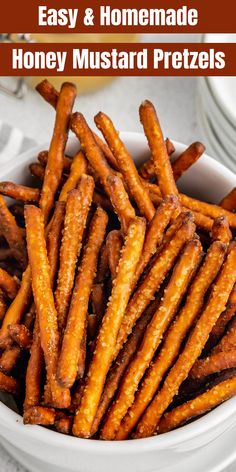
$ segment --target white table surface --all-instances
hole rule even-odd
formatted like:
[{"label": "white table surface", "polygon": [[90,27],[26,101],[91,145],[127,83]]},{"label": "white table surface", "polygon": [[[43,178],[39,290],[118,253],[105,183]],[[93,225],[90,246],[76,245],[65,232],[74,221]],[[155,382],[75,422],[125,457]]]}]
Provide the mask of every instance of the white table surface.
[{"label": "white table surface", "polygon": [[[103,89],[89,95],[78,97],[75,108],[83,112],[91,124],[93,117],[100,109],[112,117],[118,129],[129,131],[141,131],[138,115],[138,107],[142,100],[149,99],[156,105],[158,113],[165,135],[173,139],[181,141],[187,144],[202,138],[201,134],[198,128],[195,108],[196,90],[197,79],[193,77],[165,77],[152,78],[154,77],[134,78],[125,77],[114,81]],[[0,95],[0,119],[15,127],[19,128],[28,136],[35,139],[39,143],[44,143],[50,139],[52,128],[54,112],[34,91],[29,91],[23,100],[17,100],[4,95]],[[12,459],[0,445],[0,472],[25,472],[25,470]],[[227,472],[236,472],[236,465],[227,468]],[[148,39],[153,40],[150,34]],[[192,35],[192,40],[197,38]]]}]

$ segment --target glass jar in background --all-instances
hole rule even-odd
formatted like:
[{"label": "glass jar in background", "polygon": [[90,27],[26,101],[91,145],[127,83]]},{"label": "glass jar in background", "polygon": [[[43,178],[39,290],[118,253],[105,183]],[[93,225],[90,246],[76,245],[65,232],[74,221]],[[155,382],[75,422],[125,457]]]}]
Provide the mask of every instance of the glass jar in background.
[{"label": "glass jar in background", "polygon": [[[84,43],[87,45],[90,43],[122,43],[127,42],[132,43],[138,41],[138,36],[135,34],[81,34],[72,33],[66,34],[36,34],[38,33],[30,34],[15,34],[6,34],[5,37],[0,39],[15,42],[15,41],[20,42],[21,41],[25,42],[50,43]],[[47,78],[58,90],[64,81],[71,81],[77,85],[78,94],[90,92],[102,87],[115,78],[114,76],[107,77],[103,77],[95,75],[93,77],[65,76],[53,76],[47,77],[45,73],[45,77],[25,77],[25,80],[28,86],[34,88],[37,83],[44,78]],[[16,78],[21,86],[20,89],[21,93],[15,94],[13,95],[20,97],[23,95],[22,78]],[[2,87],[0,83],[0,90],[5,91],[7,90],[6,86]],[[94,74],[98,73],[96,70]]]}]

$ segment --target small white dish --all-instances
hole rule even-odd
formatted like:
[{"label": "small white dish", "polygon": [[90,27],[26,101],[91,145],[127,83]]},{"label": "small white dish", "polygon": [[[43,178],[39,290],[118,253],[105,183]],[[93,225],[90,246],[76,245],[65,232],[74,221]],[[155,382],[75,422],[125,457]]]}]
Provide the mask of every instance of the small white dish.
[{"label": "small white dish", "polygon": [[[233,398],[201,418],[187,425],[176,430],[162,435],[144,439],[113,442],[81,439],[63,435],[39,426],[23,425],[22,417],[0,402],[0,435],[3,439],[3,443],[9,452],[32,472],[96,472],[130,472],[172,472],[194,470],[195,462],[193,458],[197,461],[203,451],[224,434],[231,428],[236,426],[236,398]],[[181,189],[190,195],[214,202],[218,202],[236,185],[236,179],[234,174],[221,164],[205,154],[181,179]],[[11,162],[0,168],[0,180],[12,180],[19,183],[24,183],[28,164],[33,161],[41,148],[32,152],[28,152],[18,158],[16,162]],[[142,134],[130,133],[121,133],[121,137],[134,157],[135,161],[139,164],[145,160],[149,153],[145,138]],[[175,143],[177,153],[181,152],[187,147],[179,143]],[[190,465],[186,468],[177,469],[178,465],[188,460]],[[203,468],[195,471],[214,472],[205,468],[203,463]],[[70,145],[76,147],[76,142],[74,138]],[[232,440],[234,440],[234,435],[232,430]]]}]

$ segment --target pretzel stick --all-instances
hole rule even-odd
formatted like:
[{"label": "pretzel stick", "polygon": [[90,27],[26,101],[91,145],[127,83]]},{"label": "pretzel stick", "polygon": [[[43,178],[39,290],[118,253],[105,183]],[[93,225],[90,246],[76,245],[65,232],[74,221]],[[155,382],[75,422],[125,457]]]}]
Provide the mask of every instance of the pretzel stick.
[{"label": "pretzel stick", "polygon": [[68,435],[72,433],[73,420],[73,416],[64,415],[66,416],[56,419],[54,424],[57,431],[63,434],[67,434]]},{"label": "pretzel stick", "polygon": [[[236,322],[235,318],[234,318],[228,329],[225,334],[217,345],[212,349],[212,353],[214,353],[214,354],[219,352],[230,351],[235,349],[236,335]],[[234,308],[234,313],[235,311],[235,306]]]},{"label": "pretzel stick", "polygon": [[[233,213],[224,209],[217,205],[204,202],[193,198],[179,192],[179,197],[180,203],[183,207],[187,208],[192,211],[196,212],[214,219],[221,216],[227,216],[229,224],[232,228],[236,228],[236,215]],[[152,199],[154,194],[160,198],[161,194],[160,188],[155,184],[147,182],[145,184],[150,191]],[[159,201],[161,200],[156,199]]]},{"label": "pretzel stick", "polygon": [[164,433],[176,428],[182,425],[188,421],[209,411],[216,407],[218,405],[232,397],[236,394],[236,375],[232,378],[224,381],[213,387],[202,394],[167,413],[160,422],[158,430],[158,433]]},{"label": "pretzel stick", "polygon": [[[65,173],[69,173],[67,172],[70,171],[70,170],[72,163],[73,158],[67,157],[69,156],[64,156],[63,159],[63,170]],[[48,158],[48,151],[44,150],[46,151],[41,151],[38,155],[38,159],[40,163],[44,166],[48,165],[47,164]]]},{"label": "pretzel stick", "polygon": [[[191,209],[191,212],[194,217],[194,220],[197,227],[205,232],[210,233],[212,229],[213,223],[213,219],[199,212],[195,211]],[[157,207],[161,204],[162,200],[162,197],[161,197],[159,188],[157,186],[153,187],[154,186],[151,187],[148,185],[150,189],[150,196],[155,207]],[[183,206],[182,207],[182,211],[190,211],[189,207]]]},{"label": "pretzel stick", "polygon": [[177,207],[178,203],[174,196],[170,196],[165,198],[156,211],[154,216],[148,227],[146,234],[143,250],[142,256],[139,261],[133,282],[133,286],[134,288],[141,275],[155,253],[157,249],[161,244],[163,240],[165,230],[167,226],[170,222],[171,217],[174,211]]},{"label": "pretzel stick", "polygon": [[108,259],[112,280],[114,280],[116,276],[116,271],[118,266],[120,255],[121,250],[123,243],[123,239],[120,231],[118,230],[112,230],[114,231],[110,231],[106,239],[106,243],[108,254]]},{"label": "pretzel stick", "polygon": [[[100,208],[98,208],[90,224],[88,240],[82,255],[82,260],[75,283],[75,287],[72,296],[71,303],[61,349],[61,351],[58,363],[57,376],[61,385],[70,388],[74,383],[77,377],[78,365],[81,355],[81,348],[86,324],[86,317],[88,308],[89,298],[97,265],[98,254],[102,243],[104,239],[106,227],[108,220],[106,213]],[[81,359],[83,364],[79,366],[79,370],[83,377],[85,366],[85,359]]]},{"label": "pretzel stick", "polygon": [[61,388],[56,381],[56,372],[59,344],[59,337],[57,321],[57,313],[55,308],[53,295],[51,287],[50,273],[50,269],[47,257],[46,245],[44,233],[44,225],[42,211],[36,207],[27,205],[25,208],[26,228],[28,253],[32,275],[32,285],[36,309],[39,320],[41,343],[45,359],[47,373],[47,377],[50,382],[53,404],[60,408],[68,407],[70,403],[70,394],[69,390]]},{"label": "pretzel stick", "polygon": [[233,188],[221,201],[219,204],[221,207],[229,211],[234,211],[236,208],[236,188]]},{"label": "pretzel stick", "polygon": [[47,237],[47,247],[48,259],[50,268],[50,272],[51,284],[53,288],[56,276],[59,263],[59,256],[60,244],[62,236],[62,232],[65,214],[65,202],[57,202],[55,208],[53,217],[51,221],[50,228]]},{"label": "pretzel stick", "polygon": [[201,243],[196,239],[187,243],[180,258],[176,264],[159,306],[145,332],[141,345],[130,364],[122,380],[116,400],[112,405],[105,419],[100,435],[101,439],[111,440],[115,438],[121,422],[134,400],[136,391],[140,382],[151,362],[156,350],[160,344],[165,332],[174,316],[182,299],[198,263],[201,252]]},{"label": "pretzel stick", "polygon": [[[144,179],[148,179],[148,180],[154,177],[155,177],[156,173],[155,174],[155,169],[152,157],[150,157],[139,169],[139,173]],[[175,152],[175,148],[173,144],[168,137],[167,139],[166,137],[165,141],[167,152],[169,156]]]},{"label": "pretzel stick", "polygon": [[192,379],[203,379],[211,374],[218,373],[226,369],[236,368],[236,350],[231,350],[229,351],[224,351],[218,352],[214,354],[214,353],[205,358],[197,360],[194,365],[190,372],[189,377]]},{"label": "pretzel stick", "polygon": [[[171,164],[174,177],[175,181],[176,181],[201,157],[205,150],[205,146],[199,142],[194,142],[179,155]],[[155,177],[155,169],[154,164],[152,159],[150,159],[145,163],[144,163],[140,170],[141,175],[146,179],[149,179]],[[170,155],[174,152],[170,146],[169,141],[166,140],[167,153]]]},{"label": "pretzel stick", "polygon": [[1,268],[0,269],[0,287],[6,294],[10,299],[14,299],[19,289],[19,282],[16,278],[9,275],[8,272],[7,272]]},{"label": "pretzel stick", "polygon": [[7,207],[6,203],[3,197],[0,194],[0,230],[7,242],[12,251],[12,253],[16,259],[21,265],[25,267],[26,263],[26,250],[23,238],[21,229],[17,225],[14,216],[10,212]]},{"label": "pretzel stick", "polygon": [[176,181],[200,158],[205,151],[205,147],[202,143],[198,142],[194,142],[174,161],[172,163],[172,169],[174,176],[175,181]]},{"label": "pretzel stick", "polygon": [[136,217],[129,227],[122,252],[117,272],[117,276],[113,283],[112,291],[110,301],[103,319],[101,328],[98,335],[96,347],[92,360],[90,364],[80,405],[75,416],[73,428],[73,433],[75,436],[86,437],[90,436],[93,423],[102,393],[107,373],[111,364],[116,343],[116,339],[131,291],[132,278],[134,274],[141,253],[144,240],[145,230],[145,223],[143,219]]},{"label": "pretzel stick", "polygon": [[110,148],[107,145],[96,133],[93,133],[95,140],[98,145],[102,151],[107,160],[109,164],[114,170],[118,171],[120,170],[116,159]]},{"label": "pretzel stick", "polygon": [[161,417],[173,399],[179,388],[182,383],[188,375],[195,362],[200,355],[205,345],[213,326],[223,311],[236,280],[236,244],[232,244],[226,260],[216,281],[211,290],[209,299],[202,313],[188,339],[185,347],[167,376],[161,389],[154,398],[148,407],[137,427],[133,437],[146,437],[152,435],[157,428]]},{"label": "pretzel stick", "polygon": [[97,431],[104,415],[119,386],[121,379],[133,356],[137,350],[143,337],[145,331],[150,321],[160,302],[159,296],[149,306],[138,321],[133,331],[117,357],[108,374],[102,395],[96,414],[92,429],[92,435],[94,435]]},{"label": "pretzel stick", "polygon": [[6,349],[3,352],[0,358],[0,371],[7,375],[9,375],[12,371],[20,357],[21,353],[21,349],[17,344]]},{"label": "pretzel stick", "polygon": [[29,265],[23,275],[21,285],[17,294],[15,298],[6,312],[0,331],[0,348],[8,347],[11,343],[11,339],[8,332],[8,325],[15,323],[20,323],[21,320],[30,301],[31,293],[31,275],[30,268]]},{"label": "pretzel stick", "polygon": [[76,94],[76,90],[75,86],[69,83],[64,83],[62,86],[57,105],[55,122],[53,134],[48,154],[48,158],[45,173],[41,194],[40,203],[40,207],[43,213],[45,222],[47,220],[54,203],[54,199],[60,183],[64,165],[64,156],[65,148],[68,137],[71,113]]},{"label": "pretzel stick", "polygon": [[33,163],[29,165],[29,169],[32,176],[37,178],[38,179],[42,182],[44,180],[45,172],[44,166],[39,163]]},{"label": "pretzel stick", "polygon": [[[37,84],[36,89],[39,93],[44,99],[46,101],[52,106],[56,109],[59,95],[58,91],[54,88],[52,84],[46,80],[45,80],[38,85]],[[103,140],[95,133],[93,133],[94,138],[96,142],[102,151],[108,162],[115,170],[119,170],[117,164],[116,160],[114,156],[109,148]]]},{"label": "pretzel stick", "polygon": [[163,197],[171,195],[178,195],[178,191],[175,182],[170,162],[165,143],[162,132],[156,113],[155,109],[151,102],[146,100],[141,104],[140,109],[140,120],[143,126],[145,134],[147,138],[152,155],[153,160],[160,190]]},{"label": "pretzel stick", "polygon": [[225,246],[218,242],[214,242],[209,249],[205,258],[189,289],[186,301],[183,307],[180,311],[175,321],[169,329],[164,340],[160,351],[148,371],[144,380],[137,393],[133,404],[128,411],[117,433],[116,439],[124,439],[128,437],[136,425],[158,389],[164,376],[175,360],[178,355],[183,341],[194,321],[202,308],[204,301],[204,296],[217,275],[223,262],[226,250]]},{"label": "pretzel stick", "polygon": [[19,393],[19,385],[17,381],[17,380],[12,377],[8,376],[1,372],[0,373],[0,391],[1,391],[15,395],[18,395]]},{"label": "pretzel stick", "polygon": [[[72,119],[72,129],[80,141],[81,147],[90,163],[99,177],[99,179],[108,195],[120,220],[126,231],[130,221],[134,218],[135,214],[134,210],[130,202],[122,181],[119,176],[115,176],[114,171],[109,166],[101,150],[98,146],[93,136],[92,132],[88,126],[85,119],[81,113],[74,113]],[[113,197],[113,191],[110,180],[112,177],[116,177],[116,180],[119,184],[119,188],[120,192]],[[123,201],[125,201],[125,206],[123,202]]]},{"label": "pretzel stick", "polygon": [[[234,315],[236,311],[236,286],[234,286],[229,298],[226,309],[224,311],[220,316],[216,323],[215,324],[211,332],[207,345],[207,352],[211,349],[213,345],[214,347],[217,343],[224,333],[227,326],[230,321]],[[218,348],[216,347],[215,347],[214,350]]]},{"label": "pretzel stick", "polygon": [[106,305],[106,301],[104,293],[104,289],[103,284],[99,283],[100,284],[94,284],[92,288],[91,295],[91,301],[93,308],[93,312],[96,316],[96,320],[97,328],[100,324],[102,319],[105,312]]},{"label": "pretzel stick", "polygon": [[60,333],[64,330],[66,322],[66,318],[74,282],[76,263],[80,252],[82,240],[89,210],[92,200],[94,185],[92,177],[83,175],[80,182],[79,188],[74,190],[70,191],[66,205],[66,211],[63,236],[60,252],[60,263],[57,286],[55,293],[55,303],[58,314],[58,323]]},{"label": "pretzel stick", "polygon": [[162,252],[158,255],[151,268],[133,295],[129,303],[121,324],[114,353],[114,358],[116,357],[132,330],[136,322],[147,307],[155,293],[157,292],[166,276],[173,266],[175,261],[186,242],[192,238],[195,230],[195,226],[192,222],[189,215],[189,219],[185,222],[183,224],[166,246],[164,247]]},{"label": "pretzel stick", "polygon": [[7,307],[5,295],[3,290],[1,288],[0,290],[0,322],[1,324],[3,320],[6,312],[7,311]]},{"label": "pretzel stick", "polygon": [[11,198],[25,202],[38,202],[40,197],[40,190],[35,188],[23,186],[23,185],[16,184],[12,182],[0,182],[0,194],[4,195]]},{"label": "pretzel stick", "polygon": [[113,153],[119,165],[120,170],[132,196],[134,199],[142,215],[146,217],[148,221],[152,220],[155,210],[150,198],[149,193],[145,188],[141,180],[136,167],[131,156],[120,138],[112,122],[108,116],[101,112],[95,116],[95,122],[97,126],[102,133],[105,139]]},{"label": "pretzel stick", "polygon": [[23,421],[24,419],[24,424],[33,424],[42,425],[46,426],[53,425],[55,421],[55,410],[52,408],[48,408],[41,406],[32,406],[25,411],[24,414]]},{"label": "pretzel stick", "polygon": [[47,79],[45,79],[36,86],[35,88],[38,93],[54,108],[55,108],[56,110],[59,97],[59,93]]},{"label": "pretzel stick", "polygon": [[212,239],[221,241],[226,244],[228,244],[232,238],[232,234],[229,227],[228,220],[225,216],[222,216],[215,219],[212,229]]},{"label": "pretzel stick", "polygon": [[22,324],[12,324],[8,326],[8,331],[12,339],[18,344],[20,348],[27,349],[29,349],[31,344],[31,334],[27,328]]},{"label": "pretzel stick", "polygon": [[87,170],[87,165],[86,160],[82,152],[81,151],[77,154],[76,154],[72,161],[71,167],[70,169],[70,173],[60,193],[59,197],[59,201],[66,201],[67,199],[68,193],[72,190],[76,188],[80,178],[81,178],[82,174],[85,174]]},{"label": "pretzel stick", "polygon": [[30,352],[30,356],[27,367],[26,375],[25,388],[24,412],[28,410],[31,406],[36,406],[40,403],[41,397],[41,380],[44,363],[43,350],[42,352],[40,337],[39,325],[37,316],[36,316],[33,334],[33,338],[31,347]]}]

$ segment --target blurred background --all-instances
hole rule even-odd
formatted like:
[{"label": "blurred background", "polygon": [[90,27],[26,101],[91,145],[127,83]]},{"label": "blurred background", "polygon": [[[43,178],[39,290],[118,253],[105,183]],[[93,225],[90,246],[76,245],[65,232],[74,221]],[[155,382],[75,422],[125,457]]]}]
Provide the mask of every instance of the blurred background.
[{"label": "blurred background", "polygon": [[[91,78],[71,78],[72,81],[76,81],[79,93],[75,108],[86,114],[87,118],[92,126],[94,116],[100,109],[112,117],[118,129],[129,131],[141,131],[138,115],[138,108],[142,100],[147,98],[154,102],[166,137],[188,144],[193,141],[200,140],[204,142],[208,153],[235,171],[236,119],[236,77],[207,77],[141,77],[103,78],[95,76]],[[16,154],[33,144],[43,144],[50,140],[50,130],[54,112],[38,95],[34,90],[35,83],[43,78],[27,78],[25,82],[16,83],[15,78],[0,77],[0,89],[16,90],[20,98],[16,98],[8,93],[0,92],[0,163],[8,158],[5,147],[8,143],[7,151],[13,150]],[[134,35],[102,35],[98,39],[97,35],[51,35],[42,34],[29,37],[38,42],[46,42],[67,41],[76,42],[121,41],[135,41],[160,43],[165,42],[195,42],[199,41],[214,42],[236,42],[236,34],[212,35],[185,35],[181,34],[143,35],[138,37]],[[63,78],[56,77],[50,79],[58,89]],[[12,136],[13,129],[14,147],[8,141]]]}]

